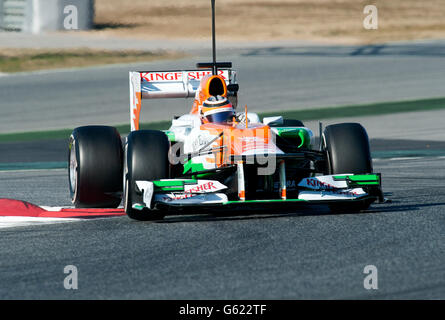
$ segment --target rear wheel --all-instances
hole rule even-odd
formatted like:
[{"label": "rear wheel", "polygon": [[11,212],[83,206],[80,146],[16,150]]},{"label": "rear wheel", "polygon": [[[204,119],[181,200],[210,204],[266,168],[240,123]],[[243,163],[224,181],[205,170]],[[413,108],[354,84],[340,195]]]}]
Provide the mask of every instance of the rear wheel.
[{"label": "rear wheel", "polygon": [[83,126],[75,129],[69,139],[68,170],[70,194],[72,203],[78,208],[88,207],[95,208],[115,208],[119,206],[122,196],[122,180],[123,154],[121,138],[118,132],[115,128],[106,126]]},{"label": "rear wheel", "polygon": [[[324,145],[327,157],[327,167],[326,169],[328,174],[343,174],[347,173],[354,174],[364,174],[373,172],[370,148],[368,136],[365,129],[358,123],[343,123],[339,124],[331,125],[325,128],[323,136]],[[330,206],[331,210],[336,211],[349,211],[356,212],[368,208],[373,201],[367,200],[344,205],[334,205]]]},{"label": "rear wheel", "polygon": [[139,204],[144,205],[142,192],[136,187],[136,181],[140,180],[145,181],[150,181],[168,178],[169,174],[169,169],[168,154],[170,146],[167,136],[162,131],[146,130],[132,131],[128,136],[125,148],[124,163],[124,203],[125,211],[130,218],[138,220],[155,220],[162,219],[165,215],[164,211],[156,210],[151,210],[147,208],[140,210],[134,205]]}]

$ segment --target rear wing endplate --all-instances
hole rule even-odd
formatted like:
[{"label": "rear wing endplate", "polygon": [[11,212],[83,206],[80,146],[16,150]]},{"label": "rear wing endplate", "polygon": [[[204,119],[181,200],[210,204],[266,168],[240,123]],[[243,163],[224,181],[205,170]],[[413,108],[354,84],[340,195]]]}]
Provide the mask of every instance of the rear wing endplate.
[{"label": "rear wing endplate", "polygon": [[[211,75],[213,70],[201,70],[175,71],[161,71],[129,72],[130,97],[130,115],[131,131],[138,130],[141,108],[142,99],[180,98],[186,98],[195,97],[196,92],[200,84],[201,79],[207,75]],[[222,76],[225,81],[227,86],[237,84],[236,71],[229,69],[218,69],[218,75]],[[228,96],[235,96],[237,91],[230,91],[228,86]]]}]

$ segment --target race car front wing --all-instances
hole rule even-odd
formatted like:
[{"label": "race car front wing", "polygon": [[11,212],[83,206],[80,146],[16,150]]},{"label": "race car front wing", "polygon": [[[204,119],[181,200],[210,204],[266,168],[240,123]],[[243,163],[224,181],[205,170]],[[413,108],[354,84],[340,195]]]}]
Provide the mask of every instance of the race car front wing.
[{"label": "race car front wing", "polygon": [[298,184],[298,198],[288,199],[285,192],[286,181],[280,181],[279,199],[258,200],[254,199],[246,199],[243,190],[239,190],[239,200],[229,200],[224,191],[228,187],[216,180],[186,179],[163,179],[155,181],[136,181],[137,189],[142,195],[143,203],[136,203],[132,204],[133,209],[141,210],[145,208],[154,209],[160,205],[176,207],[191,206],[206,206],[263,203],[291,203],[296,202],[309,203],[354,202],[368,200],[383,202],[383,195],[381,189],[381,174],[340,174],[338,175],[325,175],[303,178]]}]

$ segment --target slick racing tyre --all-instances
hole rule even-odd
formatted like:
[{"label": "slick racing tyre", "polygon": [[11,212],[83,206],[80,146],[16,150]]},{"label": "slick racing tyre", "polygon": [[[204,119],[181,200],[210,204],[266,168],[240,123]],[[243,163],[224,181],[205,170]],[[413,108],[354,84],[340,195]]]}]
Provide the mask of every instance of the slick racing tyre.
[{"label": "slick racing tyre", "polygon": [[121,138],[118,132],[115,128],[106,126],[85,126],[76,128],[71,135],[69,141],[68,168],[69,184],[71,200],[76,208],[115,208],[119,206],[122,196],[123,152]]},{"label": "slick racing tyre", "polygon": [[151,210],[147,208],[140,210],[134,207],[135,203],[144,205],[142,192],[136,187],[136,181],[140,180],[145,181],[150,181],[168,178],[169,174],[169,169],[168,154],[170,146],[167,136],[162,131],[148,130],[138,130],[130,133],[127,138],[124,155],[124,205],[125,211],[130,218],[138,220],[157,220],[161,219],[166,215],[160,210]]},{"label": "slick racing tyre", "polygon": [[364,128],[358,123],[343,123],[339,124],[331,125],[325,128],[323,136],[328,159],[329,174],[348,173],[360,174],[361,173],[372,173],[372,161],[368,136]]},{"label": "slick racing tyre", "polygon": [[[371,173],[373,172],[370,148],[368,136],[365,129],[358,123],[342,123],[340,124],[330,125],[325,128],[323,135],[324,146],[327,157],[327,174],[341,174],[345,173],[360,174]],[[352,203],[346,206],[331,206],[332,211],[352,211],[354,212],[367,209],[372,201],[364,201],[362,202]]]}]

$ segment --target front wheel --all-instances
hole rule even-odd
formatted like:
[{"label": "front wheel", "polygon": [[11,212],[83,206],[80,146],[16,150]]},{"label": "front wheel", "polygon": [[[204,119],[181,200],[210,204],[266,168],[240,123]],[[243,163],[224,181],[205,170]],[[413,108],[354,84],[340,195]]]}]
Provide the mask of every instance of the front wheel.
[{"label": "front wheel", "polygon": [[[323,141],[327,159],[327,166],[326,170],[328,174],[365,174],[373,172],[372,161],[368,136],[366,130],[358,123],[343,123],[332,125],[326,127],[323,134]],[[365,200],[343,205],[334,205],[330,206],[331,210],[337,212],[341,211],[352,212],[356,212],[367,209],[373,201]]]},{"label": "front wheel", "polygon": [[170,146],[167,136],[162,131],[148,130],[139,130],[131,132],[128,136],[125,147],[124,164],[124,205],[125,211],[130,218],[138,220],[158,220],[163,218],[165,214],[162,210],[151,210],[147,208],[141,208],[146,205],[143,201],[143,195],[136,185],[136,181],[150,181],[168,178],[169,174],[169,169],[168,154]]}]

